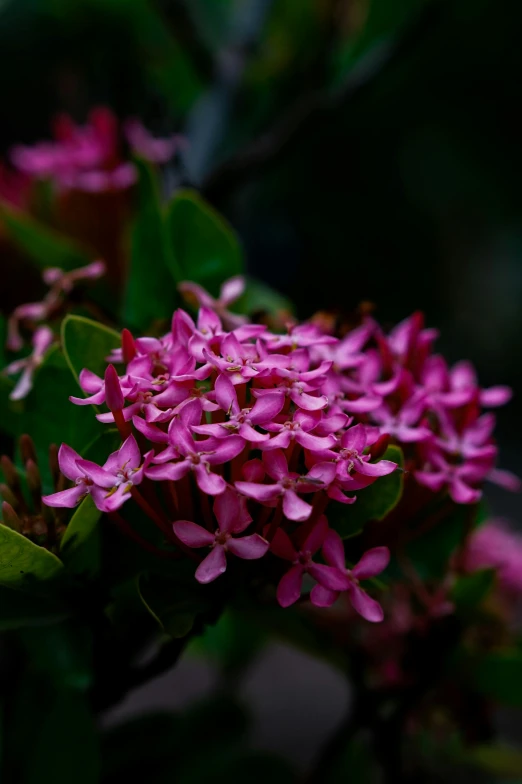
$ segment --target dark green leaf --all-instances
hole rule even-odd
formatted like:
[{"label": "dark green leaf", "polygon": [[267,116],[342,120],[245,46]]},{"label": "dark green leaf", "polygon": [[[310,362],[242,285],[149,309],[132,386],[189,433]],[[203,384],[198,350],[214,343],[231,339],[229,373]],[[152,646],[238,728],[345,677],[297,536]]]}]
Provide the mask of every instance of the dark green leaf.
[{"label": "dark green leaf", "polygon": [[202,754],[191,766],[187,765],[180,775],[179,784],[200,784],[200,782],[212,780],[213,784],[230,784],[230,782],[247,782],[251,784],[264,784],[268,781],[272,784],[294,784],[298,780],[295,772],[289,762],[273,754],[260,751],[250,751],[238,748],[229,750],[225,747],[212,756],[206,758]]},{"label": "dark green leaf", "polygon": [[51,681],[55,688],[63,688],[84,691],[88,689],[92,682],[92,664],[91,660],[92,646],[90,630],[73,620],[62,623],[37,627],[20,629],[19,636],[27,652],[31,669]]},{"label": "dark green leaf", "polygon": [[101,543],[98,523],[102,513],[95,506],[92,498],[89,494],[81,503],[74,513],[61,540],[60,553],[68,571],[74,574],[91,578],[97,577],[100,569],[101,553]]},{"label": "dark green leaf", "polygon": [[181,717],[175,714],[165,712],[149,714],[132,719],[105,732],[102,737],[102,781],[106,784],[116,784],[129,777],[146,776],[149,781],[156,781],[156,776],[164,773],[171,773],[178,760],[177,739],[183,724]]},{"label": "dark green leaf", "polygon": [[107,357],[112,350],[121,346],[121,336],[115,331],[101,324],[82,316],[68,315],[62,323],[61,332],[62,345],[66,360],[77,380],[81,371],[85,368],[103,377],[107,364]]},{"label": "dark green leaf", "polygon": [[479,691],[487,696],[496,700],[502,704],[514,707],[522,707],[522,652],[515,649],[491,652],[478,661],[473,671],[475,686]]},{"label": "dark green leaf", "polygon": [[260,312],[272,315],[283,313],[293,313],[294,308],[292,302],[277,291],[261,281],[247,276],[247,284],[245,292],[238,302],[234,304],[232,309],[242,313],[250,314],[255,314]]},{"label": "dark green leaf", "polygon": [[195,638],[191,648],[197,654],[203,654],[216,661],[224,673],[239,673],[249,666],[254,658],[259,652],[266,640],[266,636],[262,628],[255,621],[251,614],[233,610],[228,610],[221,616],[216,624],[212,626],[207,626],[202,636]]},{"label": "dark green leaf", "polygon": [[[469,506],[455,504],[438,523],[409,544],[407,548],[407,554],[419,575],[424,579],[440,578],[445,573],[449,559],[462,541],[470,521],[470,515],[476,514],[476,508]],[[437,515],[437,507],[432,512]]]},{"label": "dark green leaf", "polygon": [[191,582],[180,581],[174,578],[170,579],[159,575],[140,575],[139,589],[142,600],[149,611],[157,621],[163,631],[171,637],[180,638],[186,636],[191,630],[198,615],[209,609],[211,600],[209,592],[193,578]]},{"label": "dark green leaf", "polygon": [[403,458],[402,450],[397,446],[391,445],[382,458],[398,463],[399,469],[388,475],[380,478],[370,486],[357,492],[357,500],[353,506],[344,506],[336,509],[336,518],[333,522],[333,526],[343,538],[347,538],[360,532],[369,520],[381,520],[392,511],[401,499],[403,488]]},{"label": "dark green leaf", "polygon": [[197,282],[216,296],[222,283],[227,279],[243,271],[242,251],[235,233],[224,219],[194,191],[186,190],[178,193],[168,207],[166,218],[172,251],[169,263],[172,275],[176,284],[182,279]]},{"label": "dark green leaf", "polygon": [[39,466],[46,493],[52,491],[52,481],[48,461],[48,451],[50,444],[60,444],[64,442],[81,453],[86,446],[94,441],[105,428],[95,418],[92,408],[88,406],[76,406],[69,401],[69,395],[77,392],[71,378],[71,372],[63,355],[57,346],[49,351],[43,364],[35,378],[34,388],[26,399],[10,404],[10,414],[16,434],[29,433],[35,442]]},{"label": "dark green leaf", "polygon": [[2,203],[0,210],[2,221],[12,241],[42,270],[48,267],[59,267],[65,270],[69,270],[89,264],[92,260],[93,254],[77,245],[71,240],[61,235],[44,225],[37,222],[27,214],[18,212],[7,207]]},{"label": "dark green leaf", "polygon": [[491,744],[489,745],[476,746],[468,751],[465,756],[465,761],[497,777],[522,779],[522,750],[505,746]]},{"label": "dark green leaf", "polygon": [[457,611],[463,613],[467,613],[477,608],[489,593],[493,586],[495,581],[495,570],[491,569],[483,569],[468,575],[459,576],[451,592],[451,598],[455,604]]},{"label": "dark green leaf", "polygon": [[99,784],[100,760],[99,742],[95,724],[86,698],[81,692],[66,690],[59,690],[54,693],[54,698],[48,706],[45,717],[32,741],[31,753],[27,755],[27,769],[23,784]]},{"label": "dark green leaf", "polygon": [[69,614],[69,610],[60,599],[33,594],[28,594],[17,590],[13,590],[1,585],[0,590],[0,631],[22,628],[28,626],[52,624],[65,619]]},{"label": "dark green leaf", "polygon": [[149,165],[137,160],[139,176],[137,211],[132,234],[130,268],[123,308],[123,318],[127,325],[144,330],[156,321],[170,319],[177,301],[177,291],[169,270],[174,271],[173,262],[169,257],[168,239],[162,215],[157,181],[155,173]]},{"label": "dark green leaf", "polygon": [[58,558],[46,549],[35,544],[25,537],[0,524],[0,585],[28,593],[43,595],[49,592],[49,585],[59,580],[63,573],[63,564]]}]

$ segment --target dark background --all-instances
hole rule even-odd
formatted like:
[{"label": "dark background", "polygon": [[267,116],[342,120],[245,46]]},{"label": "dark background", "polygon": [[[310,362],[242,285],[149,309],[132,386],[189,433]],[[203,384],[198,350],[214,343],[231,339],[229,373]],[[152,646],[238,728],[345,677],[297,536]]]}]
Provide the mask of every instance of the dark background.
[{"label": "dark background", "polygon": [[[519,439],[522,421],[522,187],[522,46],[522,5],[512,0],[209,0],[0,0],[0,152],[17,141],[31,142],[48,136],[52,114],[65,110],[82,122],[92,104],[107,103],[123,118],[136,113],[155,133],[182,132],[190,143],[182,161],[183,182],[196,186],[232,222],[244,242],[249,270],[294,299],[303,318],[321,308],[351,309],[364,299],[374,302],[378,319],[389,325],[418,309],[425,311],[428,324],[441,329],[439,347],[451,361],[469,357],[476,365],[483,384],[508,383],[515,389],[515,400],[498,414],[501,466],[522,473]],[[522,498],[488,488],[492,511],[522,524]],[[167,172],[166,190],[180,182]]]}]

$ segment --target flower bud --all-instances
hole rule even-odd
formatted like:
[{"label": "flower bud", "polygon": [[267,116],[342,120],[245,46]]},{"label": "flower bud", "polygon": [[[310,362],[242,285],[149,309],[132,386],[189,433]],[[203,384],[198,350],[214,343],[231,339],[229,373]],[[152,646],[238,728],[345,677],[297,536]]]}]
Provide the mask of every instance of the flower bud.
[{"label": "flower bud", "polygon": [[114,366],[110,363],[105,372],[105,401],[111,412],[121,411],[124,405],[124,398],[121,389],[119,378]]},{"label": "flower bud", "polygon": [[122,331],[122,350],[123,360],[126,365],[136,356],[136,347],[134,339],[131,333],[128,329],[124,328]]},{"label": "flower bud", "polygon": [[6,501],[2,502],[2,513],[3,521],[4,525],[17,532],[22,534],[22,523],[20,519],[11,504]]}]

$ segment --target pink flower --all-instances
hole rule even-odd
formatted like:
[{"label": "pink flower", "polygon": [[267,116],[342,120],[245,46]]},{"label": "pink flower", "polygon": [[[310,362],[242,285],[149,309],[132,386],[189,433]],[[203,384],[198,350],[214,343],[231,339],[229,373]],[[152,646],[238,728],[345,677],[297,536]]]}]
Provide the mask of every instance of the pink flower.
[{"label": "pink flower", "polygon": [[265,427],[278,415],[284,405],[285,397],[283,392],[276,390],[258,399],[252,407],[240,408],[235,387],[226,376],[221,375],[217,379],[215,385],[216,400],[222,410],[228,413],[228,421],[221,423],[193,426],[192,431],[198,434],[209,435],[219,438],[227,437],[231,433],[237,433],[246,441],[253,444],[260,444],[267,441],[269,436],[255,430],[255,426]]},{"label": "pink flower", "polygon": [[[146,476],[155,480],[168,480],[177,481],[190,472],[194,472],[197,483],[201,491],[209,495],[218,495],[225,491],[226,483],[222,476],[212,472],[210,467],[228,462],[238,455],[244,449],[245,441],[238,435],[232,434],[223,439],[211,438],[201,441],[195,441],[189,428],[201,420],[202,406],[200,401],[194,399],[183,408],[185,418],[184,422],[181,418],[174,419],[169,427],[168,437],[170,446],[163,452],[155,456],[154,462],[162,464],[152,466],[146,470]],[[182,457],[175,462],[169,462],[179,457]]]},{"label": "pink flower", "polygon": [[[347,589],[347,579],[337,568],[326,565],[315,563],[312,559],[313,555],[319,550],[328,532],[328,524],[325,516],[323,515],[308,534],[299,550],[295,547],[287,534],[279,527],[270,546],[271,552],[278,557],[291,562],[293,566],[282,576],[277,589],[277,600],[282,607],[287,607],[295,603],[301,595],[303,577],[308,574],[327,590],[332,591],[338,591]],[[313,603],[317,604],[312,590],[310,598]]]},{"label": "pink flower", "polygon": [[29,393],[33,386],[34,374],[36,370],[43,362],[46,353],[54,341],[54,336],[51,330],[47,327],[43,326],[38,328],[34,333],[32,341],[33,351],[28,357],[17,360],[9,364],[4,368],[3,373],[7,375],[13,375],[21,372],[21,376],[9,396],[11,400],[19,400],[25,398]]},{"label": "pink flower", "polygon": [[317,455],[318,459],[322,460],[329,459],[335,461],[337,465],[337,476],[342,480],[354,475],[360,474],[366,477],[371,477],[375,481],[378,477],[387,475],[396,470],[398,464],[387,460],[381,460],[375,463],[369,462],[372,456],[363,453],[366,448],[376,441],[375,437],[368,436],[371,429],[362,424],[358,424],[345,430],[340,438],[338,451],[328,450]]},{"label": "pink flower", "polygon": [[197,303],[199,306],[207,308],[216,312],[219,316],[226,327],[233,329],[246,323],[249,319],[245,316],[236,314],[229,311],[228,307],[242,295],[245,289],[246,284],[243,276],[235,276],[224,283],[221,287],[219,296],[216,300],[204,288],[197,284],[189,281],[181,282],[178,286],[179,290],[187,300],[193,304]]},{"label": "pink flower", "polygon": [[286,456],[280,449],[267,452],[263,452],[263,463],[267,474],[274,480],[274,484],[261,484],[254,482],[239,481],[235,483],[236,488],[243,494],[261,503],[271,506],[275,500],[282,497],[283,513],[287,519],[299,522],[309,519],[312,510],[312,506],[299,497],[298,493],[309,493],[325,488],[334,480],[336,471],[335,465],[331,463],[317,463],[305,476],[301,476],[294,472],[289,472]]},{"label": "pink flower", "polygon": [[216,497],[213,508],[218,524],[217,530],[213,533],[193,522],[181,520],[174,523],[173,528],[175,534],[185,545],[192,548],[211,547],[211,551],[198,566],[195,576],[199,582],[205,584],[214,580],[226,571],[226,554],[231,553],[242,559],[250,560],[259,559],[265,555],[269,547],[269,542],[256,533],[247,536],[237,537],[253,522],[249,516],[245,516],[236,493],[228,487],[222,494]]},{"label": "pink flower", "polygon": [[184,143],[184,138],[173,134],[167,138],[156,138],[152,136],[139,119],[131,118],[125,122],[124,127],[125,134],[130,145],[134,152],[151,162],[161,164],[167,163]]},{"label": "pink flower", "polygon": [[[260,446],[262,450],[287,449],[293,441],[306,449],[317,452],[334,446],[336,441],[334,435],[320,436],[311,432],[320,425],[323,420],[313,415],[320,412],[311,412],[297,409],[291,418],[285,416],[283,422],[272,422],[266,425],[266,429],[278,434]],[[266,394],[257,399],[262,400],[270,395]]]},{"label": "pink flower", "polygon": [[425,400],[423,394],[413,397],[402,405],[398,412],[394,414],[389,406],[385,403],[371,412],[371,418],[379,427],[381,434],[387,433],[396,438],[399,442],[408,443],[420,442],[430,438],[431,432],[426,426],[417,424],[425,408]]},{"label": "pink flower", "polygon": [[415,479],[422,485],[429,488],[434,492],[439,492],[446,485],[451,498],[457,503],[468,504],[475,503],[482,497],[482,491],[472,486],[483,480],[489,471],[489,463],[485,466],[482,462],[476,459],[460,464],[452,464],[446,461],[441,452],[433,448],[428,451],[428,463],[425,469],[414,472]]},{"label": "pink flower", "polygon": [[132,488],[140,484],[145,470],[153,455],[152,451],[147,453],[142,460],[135,438],[131,435],[126,440],[120,449],[110,455],[102,468],[91,461],[82,459],[74,450],[64,444],[60,447],[58,458],[61,472],[69,479],[75,481],[75,487],[46,496],[42,499],[46,505],[53,507],[75,507],[87,494],[91,495],[97,508],[105,512],[112,512],[122,506],[124,502],[130,498]]},{"label": "pink flower", "polygon": [[310,598],[317,606],[328,607],[336,601],[341,591],[347,590],[351,603],[354,608],[362,617],[371,622],[380,622],[383,618],[383,612],[381,606],[360,587],[360,581],[374,577],[382,572],[389,563],[390,555],[388,548],[384,547],[373,548],[365,553],[357,564],[351,569],[346,568],[343,542],[338,534],[331,529],[325,537],[322,551],[326,561],[347,578],[347,585],[340,589],[332,589],[322,584],[314,587]]},{"label": "pink flower", "polygon": [[469,572],[489,568],[496,568],[498,579],[502,587],[511,592],[518,594],[522,592],[522,535],[512,530],[506,522],[502,520],[492,519],[473,532],[467,543],[464,558],[464,568]]}]

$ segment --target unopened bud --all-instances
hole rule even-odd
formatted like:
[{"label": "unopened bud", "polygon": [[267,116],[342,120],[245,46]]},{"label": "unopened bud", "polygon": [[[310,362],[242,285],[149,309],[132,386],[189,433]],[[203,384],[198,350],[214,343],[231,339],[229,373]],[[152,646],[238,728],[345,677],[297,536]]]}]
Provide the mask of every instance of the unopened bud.
[{"label": "unopened bud", "polygon": [[110,363],[105,372],[105,401],[111,412],[122,411],[124,404],[124,398],[121,389],[119,378],[114,366]]},{"label": "unopened bud", "polygon": [[26,474],[28,486],[35,507],[38,508],[40,500],[41,500],[42,488],[40,472],[36,463],[31,459],[27,461],[26,468]]},{"label": "unopened bud", "polygon": [[7,484],[17,496],[20,492],[20,482],[18,472],[11,460],[5,455],[3,455],[0,461],[1,467]]},{"label": "unopened bud", "polygon": [[11,504],[6,501],[2,502],[2,511],[3,521],[4,525],[17,532],[22,534],[22,523],[20,519]]},{"label": "unopened bud", "polygon": [[18,508],[19,504],[18,500],[11,490],[7,484],[1,483],[0,486],[0,494],[4,500],[8,502],[9,504],[15,508]]},{"label": "unopened bud", "polygon": [[53,486],[56,488],[58,480],[61,475],[58,459],[58,446],[55,444],[51,444],[49,447],[49,465],[53,481]]},{"label": "unopened bud", "polygon": [[31,460],[37,463],[37,458],[35,446],[33,441],[31,437],[27,434],[23,434],[20,438],[19,442],[21,455],[24,466],[27,462],[27,461]]},{"label": "unopened bud", "polygon": [[126,365],[136,356],[136,347],[134,339],[131,333],[128,329],[124,328],[121,335],[122,341],[122,350],[123,360]]}]

